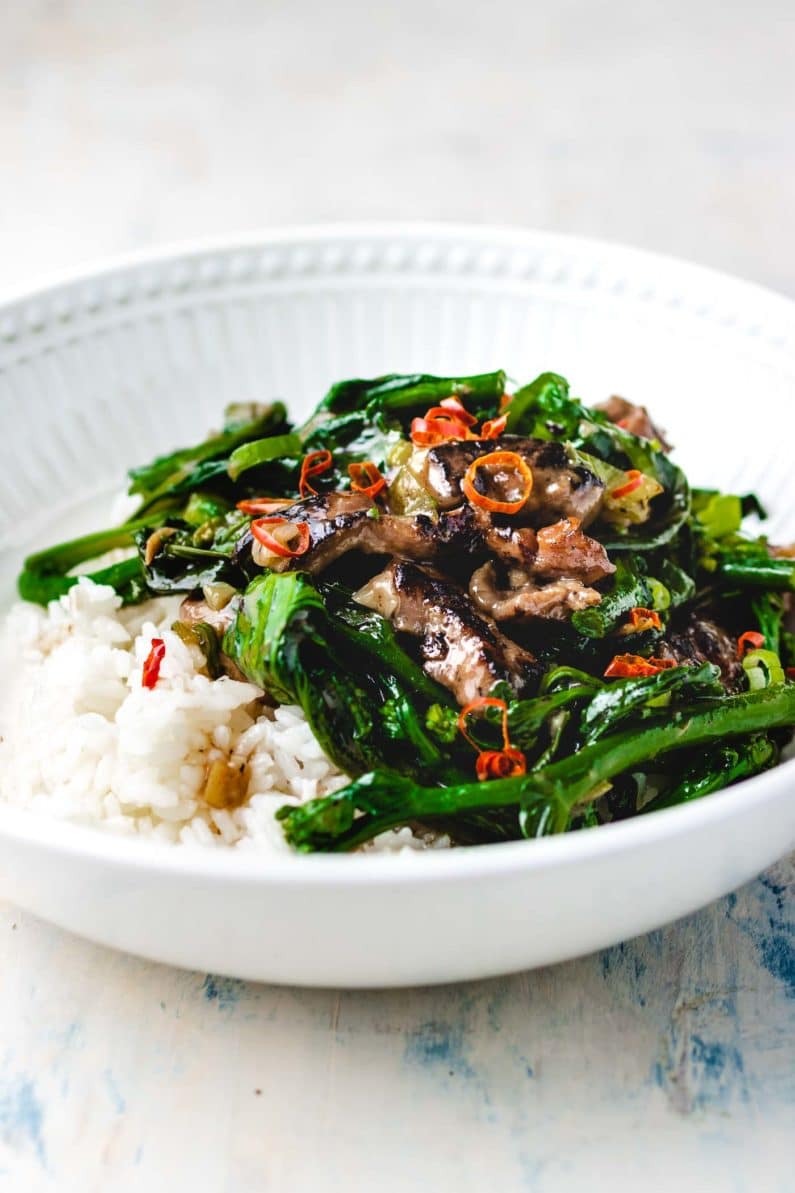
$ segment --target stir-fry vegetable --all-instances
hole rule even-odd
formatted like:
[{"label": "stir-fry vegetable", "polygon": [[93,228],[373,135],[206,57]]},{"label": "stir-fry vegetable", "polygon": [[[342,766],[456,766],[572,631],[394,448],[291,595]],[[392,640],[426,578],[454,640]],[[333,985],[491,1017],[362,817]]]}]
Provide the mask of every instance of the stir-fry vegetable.
[{"label": "stir-fry vegetable", "polygon": [[[510,394],[504,371],[473,376],[396,375],[339,382],[302,425],[292,426],[283,405],[231,408],[220,433],[130,472],[130,492],[140,504],[128,522],[36,553],[26,560],[18,585],[23,597],[43,604],[65,593],[83,570],[133,604],[159,594],[184,593],[192,610],[174,624],[182,640],[201,651],[207,676],[244,675],[271,701],[299,704],[323,750],[352,780],[336,794],[279,812],[285,835],[297,850],[352,850],[388,828],[419,824],[470,844],[574,830],[690,802],[775,765],[795,723],[795,558],[743,529],[744,518],[766,516],[757,498],[692,488],[645,411],[616,399],[599,409],[572,397],[564,377],[548,372]],[[208,776],[205,798],[211,807],[233,807],[243,799],[243,780],[220,762]],[[165,648],[156,638],[141,674],[144,687],[156,687]]]}]

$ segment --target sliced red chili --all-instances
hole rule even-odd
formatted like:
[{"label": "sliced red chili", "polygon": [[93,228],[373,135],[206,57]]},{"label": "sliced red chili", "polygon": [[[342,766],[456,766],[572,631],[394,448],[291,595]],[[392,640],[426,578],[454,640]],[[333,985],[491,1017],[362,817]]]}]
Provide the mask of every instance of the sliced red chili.
[{"label": "sliced red chili", "polygon": [[626,472],[627,481],[613,490],[609,495],[613,498],[620,498],[628,495],[640,487],[643,481],[643,473],[636,469],[631,469]]},{"label": "sliced red chili", "polygon": [[433,446],[443,441],[445,437],[443,433],[435,428],[429,420],[417,417],[412,420],[410,428],[410,437],[415,446],[421,447],[428,446]]},{"label": "sliced red chili", "polygon": [[154,689],[158,680],[162,661],[166,652],[164,639],[154,638],[151,642],[151,648],[143,665],[142,672],[142,686],[149,689]]},{"label": "sliced red chili", "polygon": [[504,433],[507,423],[507,415],[501,415],[499,417],[485,421],[482,425],[478,438],[483,439],[492,439],[497,438]]},{"label": "sliced red chili", "polygon": [[795,667],[792,666],[785,668],[785,674],[788,679],[795,681]]},{"label": "sliced red chili", "polygon": [[371,460],[360,463],[353,463],[348,466],[348,470],[351,480],[351,489],[370,497],[374,497],[386,486],[386,480],[377,467]]},{"label": "sliced red chili", "polygon": [[[518,512],[525,504],[533,489],[533,474],[523,459],[517,453],[508,451],[496,451],[476,458],[466,471],[462,485],[463,491],[470,503],[492,512],[511,514]],[[503,501],[490,497],[478,491],[474,483],[479,470],[492,467],[514,472],[521,478],[524,487],[520,497],[512,501]]]},{"label": "sliced red chili", "polygon": [[[251,531],[254,538],[274,554],[284,558],[292,558],[304,554],[310,546],[310,529],[307,522],[294,522],[282,516],[272,516],[258,519],[251,523]],[[298,537],[298,546],[293,549],[277,538],[268,530],[268,526],[277,525],[292,526]]]},{"label": "sliced red chili", "polygon": [[469,735],[466,729],[467,719],[470,714],[478,710],[493,707],[499,708],[502,713],[502,723],[503,745],[506,750],[509,745],[507,718],[507,705],[505,701],[495,697],[480,697],[467,704],[459,714],[457,723],[459,731],[468,743],[475,749],[480,751],[480,747]]},{"label": "sliced red chili", "polygon": [[469,434],[469,428],[477,421],[462,408],[453,407],[449,408],[441,405],[427,409],[424,416],[426,421],[444,423],[457,428],[462,427]]},{"label": "sliced red chili", "polygon": [[637,655],[629,654],[615,656],[604,672],[604,676],[608,678],[628,678],[652,676],[660,672],[678,666],[677,662],[673,659],[653,658],[647,659]]},{"label": "sliced red chili", "polygon": [[459,399],[455,395],[441,400],[440,407],[432,408],[426,414],[426,418],[431,417],[434,412],[441,409],[446,413],[452,413],[458,421],[463,423],[466,426],[473,426],[477,421],[474,415],[467,411]]},{"label": "sliced red chili", "polygon": [[762,649],[765,644],[765,640],[764,635],[757,631],[747,631],[739,636],[737,647],[737,656],[739,660],[751,649]]},{"label": "sliced red chili", "polygon": [[414,418],[411,423],[410,436],[415,446],[434,446],[444,441],[468,439],[475,437],[470,429],[476,422],[475,417],[467,411],[459,399],[455,396],[444,399],[438,406],[430,407],[422,418]]},{"label": "sliced red chili", "polygon": [[333,458],[331,452],[326,449],[322,449],[308,453],[304,458],[301,467],[299,482],[299,491],[301,498],[310,495],[317,495],[317,491],[308,481],[307,477],[319,475],[327,471],[331,467]]},{"label": "sliced red chili", "polygon": [[[526,756],[520,751],[511,747],[509,737],[507,704],[503,700],[492,697],[481,697],[467,704],[461,711],[458,718],[458,728],[465,740],[477,750],[476,773],[479,780],[484,781],[490,779],[503,778],[526,773]],[[469,735],[466,727],[467,719],[472,712],[491,707],[499,708],[502,714],[501,723],[503,742],[503,750],[483,750]]]},{"label": "sliced red chili", "polygon": [[414,418],[411,424],[410,437],[415,446],[434,446],[445,441],[458,440],[463,440],[474,437],[467,426],[448,411],[437,412],[442,408],[433,408],[437,413],[430,412],[423,418]]},{"label": "sliced red chili", "polygon": [[510,748],[502,751],[481,751],[476,762],[476,777],[481,781],[511,777],[526,774],[526,759],[524,754],[518,750]]},{"label": "sliced red chili", "polygon": [[512,400],[513,395],[507,393],[503,393],[500,400],[499,406],[499,410],[502,411],[506,410],[510,404]]},{"label": "sliced red chili", "polygon": [[249,515],[266,515],[274,513],[281,509],[289,507],[292,503],[289,499],[264,497],[256,497],[258,498],[245,499],[240,501],[236,504],[236,508]]},{"label": "sliced red chili", "polygon": [[630,623],[627,628],[633,632],[643,632],[651,629],[660,630],[662,626],[661,620],[657,612],[644,607],[634,607],[629,613]]}]

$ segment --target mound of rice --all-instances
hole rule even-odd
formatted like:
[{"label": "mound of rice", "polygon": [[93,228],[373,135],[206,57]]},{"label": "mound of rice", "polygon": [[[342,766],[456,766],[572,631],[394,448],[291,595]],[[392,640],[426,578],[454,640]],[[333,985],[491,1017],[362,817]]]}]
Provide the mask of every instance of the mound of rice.
[{"label": "mound of rice", "polygon": [[[325,757],[299,707],[263,708],[258,687],[226,677],[213,680],[201,673],[204,657],[169,629],[178,613],[178,598],[161,598],[123,611],[114,590],[83,578],[63,597],[44,610],[22,602],[13,607],[0,630],[0,665],[6,680],[0,714],[0,797],[8,803],[127,834],[138,834],[167,842],[290,852],[273,813],[286,803],[297,803],[333,792],[349,780]],[[243,804],[225,811],[211,808],[202,797],[210,763],[221,758],[242,769],[248,783]],[[375,847],[398,849],[448,844],[446,839],[432,841],[403,829],[380,836]],[[155,637],[164,639],[166,650],[155,689],[142,687],[142,666]]]}]

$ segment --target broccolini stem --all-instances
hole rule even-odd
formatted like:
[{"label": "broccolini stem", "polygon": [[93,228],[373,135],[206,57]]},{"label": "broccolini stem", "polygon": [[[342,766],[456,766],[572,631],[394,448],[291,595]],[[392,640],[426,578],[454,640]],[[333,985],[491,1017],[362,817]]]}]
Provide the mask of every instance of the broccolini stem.
[{"label": "broccolini stem", "polygon": [[715,571],[713,575],[734,586],[772,591],[782,591],[795,590],[795,561],[787,558],[748,558],[740,552],[734,554],[722,554],[717,558]]},{"label": "broccolini stem", "polygon": [[610,735],[581,750],[578,754],[521,777],[427,789],[388,772],[372,772],[333,795],[301,806],[281,808],[279,814],[288,840],[301,851],[352,849],[378,833],[410,821],[449,817],[467,811],[515,807],[521,818],[525,836],[537,836],[566,831],[574,808],[585,803],[617,775],[667,752],[795,724],[795,684],[785,684],[712,702],[673,712],[664,719],[635,730]]}]

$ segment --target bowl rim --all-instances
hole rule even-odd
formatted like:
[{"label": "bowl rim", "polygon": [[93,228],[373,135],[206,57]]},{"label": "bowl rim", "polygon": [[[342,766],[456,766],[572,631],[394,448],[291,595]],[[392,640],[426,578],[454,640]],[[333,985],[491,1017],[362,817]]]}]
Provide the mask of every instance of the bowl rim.
[{"label": "bowl rim", "polygon": [[778,307],[781,314],[795,320],[795,298],[749,279],[667,253],[639,248],[618,240],[572,234],[507,223],[412,220],[364,220],[290,224],[170,241],[136,250],[102,256],[81,266],[41,274],[28,282],[0,289],[0,318],[13,307],[41,299],[51,291],[74,288],[132,270],[165,264],[173,261],[294,244],[317,244],[328,241],[403,240],[422,238],[440,241],[486,241],[502,248],[528,249],[543,246],[563,252],[599,254],[621,259],[629,266],[685,273],[704,284],[727,286],[748,300],[763,301]]},{"label": "bowl rim", "polygon": [[[183,875],[204,880],[275,886],[420,885],[553,868],[609,857],[682,836],[742,814],[760,797],[777,795],[785,785],[795,781],[794,757],[764,773],[693,803],[571,834],[464,848],[337,854],[261,853],[255,849],[186,847],[114,833],[102,827],[63,820],[29,809],[0,803],[0,835],[10,841],[129,870]],[[509,248],[538,248],[619,258],[628,268],[673,271],[682,278],[731,290],[742,303],[762,301],[795,326],[795,300],[764,286],[706,266],[618,242],[505,224],[416,221],[345,221],[318,224],[292,225],[175,242],[116,255],[0,292],[0,318],[26,303],[36,302],[55,291],[75,288],[122,273],[175,261],[300,243],[347,242],[427,238],[433,241],[472,241]]]}]

